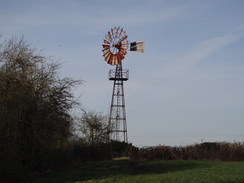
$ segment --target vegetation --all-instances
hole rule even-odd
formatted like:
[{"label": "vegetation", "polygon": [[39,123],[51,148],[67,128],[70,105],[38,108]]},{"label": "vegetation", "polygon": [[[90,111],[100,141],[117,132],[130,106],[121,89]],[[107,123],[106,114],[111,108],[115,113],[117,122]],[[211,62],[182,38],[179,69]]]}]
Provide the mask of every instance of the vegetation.
[{"label": "vegetation", "polygon": [[78,117],[77,126],[77,131],[81,133],[79,135],[88,145],[93,146],[101,143],[105,143],[109,142],[109,132],[107,120],[107,116],[103,115],[102,113],[98,113],[94,111],[86,111],[83,109],[82,108],[83,114],[79,119]]},{"label": "vegetation", "polygon": [[203,160],[226,161],[244,161],[244,143],[240,143],[238,142],[234,143],[220,142],[219,143],[215,142],[207,142],[205,143],[192,145],[184,147],[179,147],[161,146],[149,147],[141,148],[138,155],[138,158],[141,159],[154,160],[152,159],[174,160]]},{"label": "vegetation", "polygon": [[182,160],[169,161],[165,160],[149,161],[114,160],[116,161],[105,161],[93,162],[79,168],[44,176],[26,181],[25,183],[81,183],[86,182],[93,183],[111,182],[124,183],[126,182],[131,183],[137,182],[144,183],[142,182],[149,183],[149,182],[156,183],[195,183],[244,183],[244,162],[224,162],[204,161]]},{"label": "vegetation", "polygon": [[69,110],[77,104],[71,92],[74,86],[82,82],[68,78],[59,78],[57,74],[60,65],[50,58],[44,57],[22,39],[13,38],[0,44],[0,135],[0,178],[9,181],[9,179],[19,180],[24,174],[34,172],[44,172],[55,167],[57,159],[57,153],[61,152],[71,135],[72,117]]}]

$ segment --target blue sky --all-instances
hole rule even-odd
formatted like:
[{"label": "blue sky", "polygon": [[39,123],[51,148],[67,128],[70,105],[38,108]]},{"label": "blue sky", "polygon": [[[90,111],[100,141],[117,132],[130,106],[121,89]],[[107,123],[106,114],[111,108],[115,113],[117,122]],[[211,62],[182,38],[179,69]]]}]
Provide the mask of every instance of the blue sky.
[{"label": "blue sky", "polygon": [[19,37],[23,35],[30,44],[39,50],[43,50],[44,56],[53,56],[63,64],[59,75],[85,80],[85,83],[78,87],[75,91],[77,95],[82,94],[81,101],[83,107],[89,110],[93,110],[107,114],[110,106],[113,83],[108,80],[108,71],[115,68],[107,64],[102,57],[102,44],[104,36],[112,28],[116,26],[123,27],[127,32],[129,41],[145,40],[145,53],[129,52],[123,62],[123,68],[130,70],[130,79],[124,83],[129,141],[138,146],[163,145],[186,145],[208,141],[244,141],[244,4],[244,0],[180,0],[176,1],[166,0],[126,0],[122,1],[112,0],[41,0],[37,1],[31,0],[0,0],[0,32],[5,39],[15,36]]}]

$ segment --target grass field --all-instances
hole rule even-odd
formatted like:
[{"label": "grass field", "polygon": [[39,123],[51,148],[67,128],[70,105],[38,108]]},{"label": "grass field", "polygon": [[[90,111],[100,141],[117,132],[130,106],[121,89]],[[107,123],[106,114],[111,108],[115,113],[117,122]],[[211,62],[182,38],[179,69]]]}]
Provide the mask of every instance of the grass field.
[{"label": "grass field", "polygon": [[142,161],[120,160],[115,160],[113,161],[107,161],[93,162],[79,168],[57,173],[47,175],[24,182],[27,183],[79,183],[83,182],[92,183],[107,183],[111,182],[122,183],[192,183],[244,183],[244,162],[223,162],[205,161],[181,160],[167,161],[163,160],[151,161]]}]

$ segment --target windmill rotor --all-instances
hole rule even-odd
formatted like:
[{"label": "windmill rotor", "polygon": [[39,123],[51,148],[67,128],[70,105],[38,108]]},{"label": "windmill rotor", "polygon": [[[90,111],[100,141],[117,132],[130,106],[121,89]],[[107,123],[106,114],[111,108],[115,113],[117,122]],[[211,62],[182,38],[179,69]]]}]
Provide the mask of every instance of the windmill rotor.
[{"label": "windmill rotor", "polygon": [[127,40],[127,38],[126,31],[122,30],[124,29],[119,27],[113,27],[110,32],[109,30],[107,35],[105,35],[105,39],[103,41],[104,44],[101,46],[103,46],[103,50],[102,50],[104,54],[103,55],[105,59],[106,62],[111,65],[116,65],[122,62],[122,61],[127,53],[127,49],[129,48],[129,43]]},{"label": "windmill rotor", "polygon": [[111,29],[106,36],[105,34],[105,38],[103,41],[103,45],[102,43],[103,49],[103,58],[104,56],[106,62],[111,65],[117,65],[121,63],[127,53],[128,48],[130,47],[130,51],[140,52],[144,52],[144,41],[138,41],[130,43],[129,42],[127,39],[129,37],[126,35],[126,31],[122,30],[124,29],[119,27],[118,27],[111,28]]}]

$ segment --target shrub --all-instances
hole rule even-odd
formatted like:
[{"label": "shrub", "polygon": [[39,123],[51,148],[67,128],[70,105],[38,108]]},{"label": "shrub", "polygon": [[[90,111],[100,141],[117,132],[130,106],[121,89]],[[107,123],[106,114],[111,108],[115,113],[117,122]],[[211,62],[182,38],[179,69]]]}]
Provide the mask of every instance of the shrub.
[{"label": "shrub", "polygon": [[244,143],[236,142],[238,143],[216,142],[204,142],[206,143],[197,144],[184,147],[177,147],[163,146],[145,147],[140,149],[139,152],[138,156],[142,159],[146,159],[150,160],[154,159],[173,160],[179,159],[186,160],[204,160],[225,161],[243,161],[244,159]]}]

